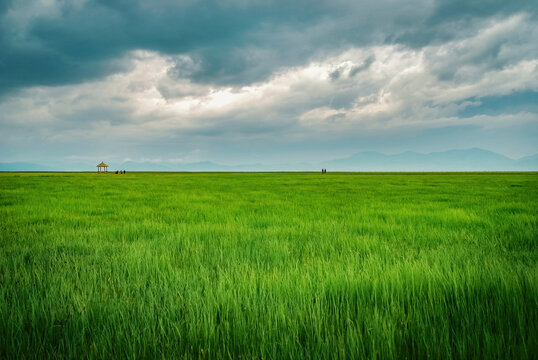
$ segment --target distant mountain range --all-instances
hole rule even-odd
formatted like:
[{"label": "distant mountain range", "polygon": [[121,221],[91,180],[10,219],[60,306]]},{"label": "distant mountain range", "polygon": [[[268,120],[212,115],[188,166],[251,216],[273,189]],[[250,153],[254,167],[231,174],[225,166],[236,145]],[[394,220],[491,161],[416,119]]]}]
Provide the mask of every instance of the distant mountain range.
[{"label": "distant mountain range", "polygon": [[328,169],[337,170],[358,169],[354,171],[504,171],[527,170],[529,171],[538,170],[538,154],[515,160],[491,151],[476,148],[463,150],[452,150],[444,152],[435,152],[424,154],[413,152],[406,152],[394,155],[386,155],[376,152],[364,152],[358,153],[346,158],[333,160],[322,163]]},{"label": "distant mountain range", "polygon": [[[360,172],[385,171],[538,171],[538,154],[521,158],[516,160],[494,152],[477,148],[461,150],[454,150],[424,154],[413,152],[408,152],[392,155],[387,155],[377,152],[359,152],[348,157],[315,163],[251,164],[229,166],[206,161],[190,163],[154,162],[136,162],[130,161],[117,164],[111,163],[109,170],[122,169],[129,171],[270,171],[319,171],[322,167],[330,171],[355,171]],[[74,164],[40,164],[25,162],[13,162],[11,163],[0,163],[0,171],[95,171],[95,164],[78,163]]]},{"label": "distant mountain range", "polygon": [[54,167],[50,167],[28,162],[7,162],[3,163],[0,163],[0,171],[54,171],[55,169]]}]

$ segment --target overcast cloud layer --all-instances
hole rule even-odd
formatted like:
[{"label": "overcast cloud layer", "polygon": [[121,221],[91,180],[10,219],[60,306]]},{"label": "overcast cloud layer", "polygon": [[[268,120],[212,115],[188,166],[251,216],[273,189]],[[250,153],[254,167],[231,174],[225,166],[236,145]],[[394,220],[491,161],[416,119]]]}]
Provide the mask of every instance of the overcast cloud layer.
[{"label": "overcast cloud layer", "polygon": [[260,1],[244,0],[182,1],[82,0],[0,1],[0,161],[73,162],[167,161],[180,163],[207,160],[230,164],[262,162],[321,161],[365,150],[393,153],[410,150],[424,152],[479,147],[516,157],[538,153],[538,8],[532,1],[435,1],[431,0],[319,1]]}]

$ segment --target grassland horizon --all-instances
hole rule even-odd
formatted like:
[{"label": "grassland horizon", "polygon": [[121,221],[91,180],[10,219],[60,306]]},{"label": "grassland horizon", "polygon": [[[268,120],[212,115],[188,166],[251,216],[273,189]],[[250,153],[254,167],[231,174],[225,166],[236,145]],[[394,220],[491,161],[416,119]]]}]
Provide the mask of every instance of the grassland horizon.
[{"label": "grassland horizon", "polygon": [[[531,175],[538,174],[538,171],[532,170],[513,170],[500,171],[494,170],[490,171],[486,170],[482,171],[357,171],[343,171],[339,170],[337,171],[327,171],[326,174],[339,175],[352,174],[361,175],[453,175],[457,175],[488,174],[493,175],[526,174]],[[116,174],[112,171],[97,175],[104,176],[134,174],[322,174],[320,170],[266,170],[262,171],[258,170],[217,170],[213,171],[209,170],[204,171],[184,170],[172,170],[168,171],[158,170],[125,170],[126,174]],[[60,170],[40,171],[28,170],[24,171],[18,170],[0,170],[0,174],[93,174],[97,174],[96,171],[88,170],[83,171],[79,170]]]},{"label": "grassland horizon", "polygon": [[85,172],[0,173],[0,323],[0,358],[252,358],[269,359],[352,358],[481,358],[532,359],[538,351],[538,176],[532,172],[387,173],[362,172],[128,172],[122,175]]}]

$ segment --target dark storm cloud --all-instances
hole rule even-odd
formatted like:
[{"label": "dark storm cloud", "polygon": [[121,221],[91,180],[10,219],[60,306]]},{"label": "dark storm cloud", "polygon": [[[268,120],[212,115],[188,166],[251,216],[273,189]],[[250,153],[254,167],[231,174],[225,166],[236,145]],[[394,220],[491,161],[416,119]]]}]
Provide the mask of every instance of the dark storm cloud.
[{"label": "dark storm cloud", "polygon": [[444,22],[456,20],[478,18],[483,18],[498,14],[509,15],[518,12],[525,11],[535,13],[537,9],[536,3],[526,0],[514,0],[510,1],[500,0],[444,0],[439,2],[433,15],[429,18],[427,22],[433,25]]},{"label": "dark storm cloud", "polygon": [[[250,63],[262,60],[255,57],[250,58],[243,48],[250,43],[256,43],[255,39],[246,40],[250,33],[261,23],[291,23],[299,27],[315,20],[326,12],[324,6],[305,6],[299,2],[289,5],[268,6],[255,4],[245,7],[213,1],[194,1],[183,4],[175,2],[151,2],[151,8],[142,2],[106,0],[86,3],[80,8],[63,2],[58,5],[59,16],[31,17],[21,30],[19,22],[28,10],[9,2],[2,3],[4,17],[0,20],[1,39],[0,72],[1,86],[4,90],[33,85],[51,85],[78,82],[119,70],[108,65],[109,60],[119,57],[126,51],[136,49],[153,50],[168,54],[191,53],[200,60],[203,69],[192,76],[203,79],[213,76],[222,77],[229,73],[241,73]],[[10,18],[9,11],[22,13],[20,17]]]},{"label": "dark storm cloud", "polygon": [[[279,69],[302,64],[346,47],[391,42],[414,46],[421,46],[432,42],[449,40],[470,28],[474,19],[524,11],[530,14],[536,14],[536,6],[527,1],[456,1],[446,0],[434,2],[418,0],[404,2],[391,0],[359,2],[337,1],[246,1],[240,0],[176,1],[166,0],[152,1],[101,0],[88,2],[60,1],[53,3],[51,10],[31,1],[0,1],[0,89],[0,93],[35,85],[54,85],[78,83],[128,69],[129,63],[115,61],[123,56],[127,51],[141,49],[176,55],[188,54],[198,65],[186,71],[179,62],[175,73],[196,82],[220,85],[240,85],[264,80]],[[370,66],[372,59],[351,71],[351,76]],[[459,26],[446,26],[455,23]]]},{"label": "dark storm cloud", "polygon": [[9,7],[9,5],[10,7],[13,0],[1,0],[0,3],[0,13],[4,13]]},{"label": "dark storm cloud", "polygon": [[[110,65],[111,59],[117,59],[130,50],[141,49],[152,50],[167,54],[189,54],[199,62],[199,67],[189,75],[194,81],[230,84],[247,83],[264,79],[279,67],[303,63],[317,54],[325,54],[328,50],[356,43],[371,42],[383,23],[396,15],[387,13],[375,2],[362,7],[344,2],[278,1],[269,2],[217,1],[139,1],[104,0],[78,3],[61,1],[48,6],[31,1],[1,2],[0,29],[0,91],[7,91],[26,86],[76,83],[123,70],[116,64]],[[400,16],[408,22],[412,17],[404,8]]]},{"label": "dark storm cloud", "polygon": [[440,43],[452,40],[457,37],[469,35],[469,32],[475,31],[474,27],[478,20],[498,16],[506,17],[517,13],[524,12],[530,14],[535,18],[538,14],[538,6],[535,2],[524,0],[505,1],[503,0],[441,0],[435,2],[434,9],[430,16],[422,19],[418,19],[417,23],[404,30],[401,34],[390,34],[388,40],[393,42],[402,43],[415,48],[419,48],[434,43]]}]

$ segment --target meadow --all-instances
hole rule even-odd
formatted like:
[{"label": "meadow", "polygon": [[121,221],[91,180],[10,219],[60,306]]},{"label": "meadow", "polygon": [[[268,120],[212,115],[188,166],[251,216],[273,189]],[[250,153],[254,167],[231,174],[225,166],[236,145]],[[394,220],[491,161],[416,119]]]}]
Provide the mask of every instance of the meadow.
[{"label": "meadow", "polygon": [[272,359],[363,358],[434,358],[531,359],[538,355],[538,175],[533,173],[339,174],[322,173],[128,173],[123,175],[87,173],[0,173],[0,358],[188,358]]}]

